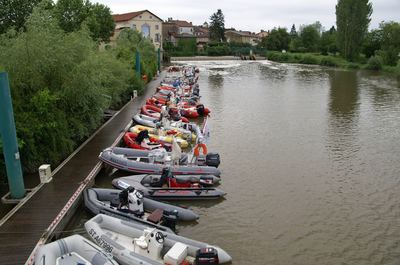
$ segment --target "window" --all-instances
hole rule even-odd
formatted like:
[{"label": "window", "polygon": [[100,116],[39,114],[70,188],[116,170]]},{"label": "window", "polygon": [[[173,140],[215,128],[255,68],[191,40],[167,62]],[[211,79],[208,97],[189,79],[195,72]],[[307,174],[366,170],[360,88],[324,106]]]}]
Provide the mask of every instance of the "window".
[{"label": "window", "polygon": [[136,26],[137,25],[133,24],[131,25],[131,29],[135,31],[136,30]]},{"label": "window", "polygon": [[159,25],[155,25],[155,29],[158,30],[159,30]]},{"label": "window", "polygon": [[160,35],[161,34],[157,33],[155,35],[155,42],[158,42],[159,44],[160,40]]},{"label": "window", "polygon": [[150,26],[147,24],[145,24],[141,26],[141,30],[143,37],[148,38],[150,37]]},{"label": "window", "polygon": [[151,14],[149,18],[152,19],[152,18]]}]

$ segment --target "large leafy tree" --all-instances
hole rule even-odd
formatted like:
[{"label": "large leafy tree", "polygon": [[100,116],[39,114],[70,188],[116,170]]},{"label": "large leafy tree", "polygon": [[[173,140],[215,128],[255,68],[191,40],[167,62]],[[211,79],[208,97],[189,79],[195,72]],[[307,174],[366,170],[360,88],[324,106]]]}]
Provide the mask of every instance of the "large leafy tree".
[{"label": "large leafy tree", "polygon": [[392,66],[396,65],[399,59],[400,51],[400,24],[397,22],[390,21],[392,22],[380,23],[380,27],[382,34],[382,49],[381,53],[385,64],[392,65]]},{"label": "large leafy tree", "polygon": [[26,20],[32,12],[33,8],[42,0],[0,0],[0,34],[6,32],[10,27],[14,27],[18,30],[24,26]]},{"label": "large leafy tree", "polygon": [[210,27],[209,25],[210,36],[211,40],[219,42],[225,41],[225,21],[224,16],[221,10],[219,8],[215,14],[214,12],[210,18]]},{"label": "large leafy tree", "polygon": [[90,6],[87,22],[91,35],[94,40],[104,41],[107,42],[112,35],[115,27],[115,24],[111,14],[111,10],[106,6],[97,3]]},{"label": "large leafy tree", "polygon": [[372,4],[367,0],[338,0],[336,7],[336,17],[337,31],[338,43],[342,54],[345,58],[349,60],[353,60],[357,57],[362,43],[365,35],[367,32],[370,21],[370,17],[372,13]]},{"label": "large leafy tree", "polygon": [[319,29],[316,25],[318,25],[317,23],[301,27],[300,38],[303,47],[309,52],[314,52],[318,50],[320,40]]},{"label": "large leafy tree", "polygon": [[332,26],[329,30],[324,32],[321,34],[320,47],[321,53],[325,55],[329,53],[336,53],[338,50],[336,42],[337,34],[337,32],[334,26]]},{"label": "large leafy tree", "polygon": [[290,36],[286,28],[273,28],[275,29],[271,30],[270,34],[262,39],[261,44],[260,46],[269,50],[286,50],[288,49],[290,40]]},{"label": "large leafy tree", "polygon": [[82,23],[89,15],[91,5],[88,0],[58,0],[55,7],[55,13],[57,18],[59,22],[60,27],[66,32],[72,32],[80,29]]},{"label": "large leafy tree", "polygon": [[90,31],[90,34],[93,40],[98,41],[108,41],[113,32],[115,25],[111,13],[111,11],[108,7],[98,3],[94,4],[87,0],[58,0],[58,1],[55,7],[55,13],[61,28],[66,32],[71,32],[81,29],[82,24],[86,24]]},{"label": "large leafy tree", "polygon": [[367,33],[364,40],[362,47],[362,51],[365,55],[368,58],[375,55],[375,52],[381,49],[382,35],[382,30],[380,29],[374,29]]}]

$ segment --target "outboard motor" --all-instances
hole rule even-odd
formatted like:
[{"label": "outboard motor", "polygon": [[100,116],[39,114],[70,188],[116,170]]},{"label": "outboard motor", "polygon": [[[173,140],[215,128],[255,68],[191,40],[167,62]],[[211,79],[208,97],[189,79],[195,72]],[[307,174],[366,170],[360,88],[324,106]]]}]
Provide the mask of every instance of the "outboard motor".
[{"label": "outboard motor", "polygon": [[143,198],[144,196],[142,192],[138,190],[133,189],[129,191],[128,199],[129,205],[129,210],[137,216],[142,217],[144,214]]},{"label": "outboard motor", "polygon": [[220,155],[217,153],[208,153],[206,156],[206,165],[209,166],[216,167],[217,169],[220,163]]},{"label": "outboard motor", "polygon": [[178,109],[176,108],[170,108],[169,110],[169,114],[172,120],[174,121],[178,121],[180,120],[182,116],[180,114]]},{"label": "outboard motor", "polygon": [[205,110],[205,108],[203,104],[200,104],[196,106],[197,113],[201,116],[204,116]]},{"label": "outboard motor", "polygon": [[197,86],[193,88],[193,90],[192,94],[196,96],[200,96],[200,90],[198,86]]},{"label": "outboard motor", "polygon": [[163,212],[162,223],[161,225],[171,228],[174,232],[176,228],[176,226],[178,215],[178,211],[176,210],[168,211],[164,210]]},{"label": "outboard motor", "polygon": [[215,265],[219,264],[219,261],[218,254],[217,250],[211,247],[205,247],[207,248],[202,248],[197,250],[196,253],[195,261],[195,265]]}]

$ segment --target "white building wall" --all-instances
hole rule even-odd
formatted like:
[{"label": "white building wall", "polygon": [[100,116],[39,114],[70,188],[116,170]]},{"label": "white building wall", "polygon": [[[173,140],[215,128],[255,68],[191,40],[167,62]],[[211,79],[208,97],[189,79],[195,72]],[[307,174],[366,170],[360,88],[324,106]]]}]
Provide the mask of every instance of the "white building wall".
[{"label": "white building wall", "polygon": [[[162,48],[162,21],[150,13],[145,11],[144,13],[128,21],[118,22],[116,24],[116,30],[124,28],[130,28],[138,31],[143,34],[147,34],[147,27],[149,30],[149,37],[152,42],[155,46],[155,49]],[[114,36],[115,40],[118,36]]]}]

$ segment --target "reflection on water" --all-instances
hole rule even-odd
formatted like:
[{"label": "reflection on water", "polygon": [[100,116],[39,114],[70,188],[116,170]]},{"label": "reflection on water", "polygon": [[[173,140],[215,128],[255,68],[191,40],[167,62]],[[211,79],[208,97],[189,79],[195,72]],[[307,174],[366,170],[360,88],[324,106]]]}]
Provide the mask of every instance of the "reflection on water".
[{"label": "reflection on water", "polygon": [[329,71],[330,92],[330,96],[329,109],[332,115],[338,118],[342,118],[351,120],[357,110],[359,98],[358,88],[357,75],[354,71],[336,71]]},{"label": "reflection on water", "polygon": [[335,170],[340,171],[344,170],[346,174],[353,170],[352,164],[352,160],[358,154],[360,147],[357,142],[358,122],[359,91],[356,72],[352,71],[330,71],[329,74],[330,92],[329,97],[329,138],[327,143],[332,155],[331,159],[340,163]]}]

